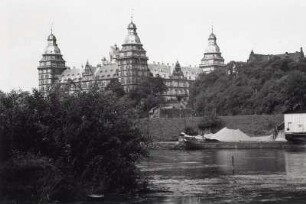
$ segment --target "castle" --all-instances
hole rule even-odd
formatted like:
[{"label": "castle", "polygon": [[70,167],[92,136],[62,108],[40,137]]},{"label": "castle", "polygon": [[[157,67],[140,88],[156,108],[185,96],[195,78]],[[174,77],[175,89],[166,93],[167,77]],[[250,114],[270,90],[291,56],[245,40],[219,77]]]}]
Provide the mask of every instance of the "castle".
[{"label": "castle", "polygon": [[270,54],[258,54],[253,52],[255,51],[252,50],[247,61],[248,63],[257,62],[266,62],[276,57],[280,58],[281,59],[290,59],[296,62],[297,62],[305,58],[304,55],[303,49],[301,46],[300,50],[293,53],[289,53],[287,52],[283,54],[278,54],[274,55]]},{"label": "castle", "polygon": [[102,90],[109,84],[112,79],[118,79],[126,92],[135,89],[140,82],[147,77],[160,77],[164,79],[164,82],[168,89],[163,95],[167,101],[176,100],[179,98],[187,99],[189,95],[189,86],[197,77],[202,72],[207,73],[224,66],[224,60],[221,55],[220,49],[216,42],[216,37],[213,30],[208,39],[208,46],[199,67],[190,67],[181,66],[178,61],[174,64],[168,64],[156,62],[149,64],[147,55],[145,50],[138,35],[136,24],[132,21],[128,24],[127,31],[128,31],[120,50],[117,45],[111,47],[108,60],[104,57],[97,66],[93,66],[87,61],[85,68],[71,68],[65,66],[65,61],[57,44],[57,40],[54,34],[51,32],[47,39],[48,43],[46,48],[39,63],[38,69],[39,79],[39,89],[44,95],[55,87],[60,87],[64,90],[71,93],[78,91],[87,91],[93,84],[97,84]]},{"label": "castle", "polygon": [[[148,58],[145,50],[138,35],[136,24],[132,21],[128,24],[127,31],[128,31],[123,43],[121,49],[116,45],[112,46],[110,51],[108,60],[104,57],[99,65],[93,66],[87,61],[85,67],[72,69],[65,66],[65,61],[57,44],[57,40],[52,31],[47,39],[48,43],[46,48],[39,63],[38,69],[39,79],[39,90],[44,94],[57,87],[59,87],[66,92],[72,93],[79,91],[87,91],[91,86],[96,85],[101,89],[105,89],[112,79],[116,79],[121,83],[125,91],[128,92],[136,88],[143,79],[144,81],[146,77],[159,77],[163,78],[164,82],[168,89],[162,94],[167,101],[182,99],[188,99],[189,93],[189,86],[197,77],[201,73],[209,73],[214,70],[219,69],[230,69],[235,73],[235,68],[238,64],[235,62],[230,62],[226,68],[219,46],[217,44],[217,38],[212,29],[208,39],[208,45],[205,51],[199,67],[190,67],[181,66],[178,60],[175,64],[155,63],[148,63]],[[246,63],[259,62],[265,62],[275,57],[283,59],[290,59],[296,61],[304,59],[304,53],[301,47],[300,52],[280,54],[281,55],[270,55],[256,54],[252,51]]]}]

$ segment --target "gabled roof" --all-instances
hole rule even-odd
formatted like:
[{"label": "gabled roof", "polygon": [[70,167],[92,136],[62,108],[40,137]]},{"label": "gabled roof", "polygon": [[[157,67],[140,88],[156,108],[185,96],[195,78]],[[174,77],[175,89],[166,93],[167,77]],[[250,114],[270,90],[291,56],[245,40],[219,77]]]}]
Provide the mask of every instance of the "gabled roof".
[{"label": "gabled roof", "polygon": [[117,64],[106,64],[108,65],[104,65],[97,68],[95,74],[96,79],[105,79],[118,78],[118,74],[119,68]]}]

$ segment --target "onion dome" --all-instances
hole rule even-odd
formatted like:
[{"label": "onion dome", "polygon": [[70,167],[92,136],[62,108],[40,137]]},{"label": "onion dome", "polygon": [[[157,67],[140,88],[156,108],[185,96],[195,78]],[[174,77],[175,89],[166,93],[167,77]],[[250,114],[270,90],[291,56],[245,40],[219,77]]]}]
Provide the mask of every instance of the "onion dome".
[{"label": "onion dome", "polygon": [[55,36],[51,33],[48,37],[47,39],[48,43],[48,44],[45,50],[45,54],[61,54],[61,52],[57,45],[56,41],[57,41]]},{"label": "onion dome", "polygon": [[124,41],[124,44],[141,44],[140,38],[139,37],[136,31],[137,29],[136,25],[132,22],[130,22],[127,28],[128,29],[128,33]]},{"label": "onion dome", "polygon": [[223,67],[224,65],[224,58],[223,58],[219,47],[217,44],[216,40],[217,40],[216,36],[213,32],[213,27],[208,39],[208,45],[206,49],[203,57],[201,61],[200,68],[203,68],[204,73],[208,73],[216,69],[216,68]]},{"label": "onion dome", "polygon": [[209,36],[208,41],[208,45],[205,51],[207,53],[220,53],[220,49],[216,42],[217,39],[214,33],[212,32]]},{"label": "onion dome", "polygon": [[214,33],[211,33],[208,39],[209,40],[216,40],[217,39]]},{"label": "onion dome", "polygon": [[136,30],[137,29],[135,24],[132,22],[130,22],[128,26],[128,29],[135,29]]}]

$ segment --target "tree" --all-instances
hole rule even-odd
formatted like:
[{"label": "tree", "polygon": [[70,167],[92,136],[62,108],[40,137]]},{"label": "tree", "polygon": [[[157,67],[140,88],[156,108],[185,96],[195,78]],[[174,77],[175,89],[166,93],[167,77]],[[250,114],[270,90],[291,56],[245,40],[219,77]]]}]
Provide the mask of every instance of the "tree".
[{"label": "tree", "polygon": [[106,91],[111,91],[115,93],[115,95],[116,93],[118,97],[121,97],[125,95],[125,92],[122,85],[121,84],[116,77],[115,79],[111,79],[109,84],[106,87]]},{"label": "tree", "polygon": [[130,99],[134,101],[135,102],[135,106],[137,106],[141,116],[147,116],[148,111],[152,108],[157,106],[163,103],[164,101],[163,95],[161,94],[167,90],[167,86],[164,83],[163,79],[160,77],[148,77],[139,84],[136,89],[130,91],[129,95]]},{"label": "tree", "polygon": [[[4,95],[0,95],[0,136],[1,146],[8,146],[4,151],[6,156],[1,158],[0,167],[0,181],[3,181],[13,169],[16,177],[27,181],[28,186],[36,185],[35,189],[45,188],[44,195],[53,195],[55,199],[63,199],[64,195],[69,195],[73,192],[94,193],[119,193],[136,191],[145,184],[136,165],[137,161],[147,155],[147,151],[141,143],[145,141],[136,126],[135,121],[136,116],[129,102],[126,102],[111,91],[107,92],[101,92],[96,89],[92,89],[87,92],[82,92],[72,95],[59,95],[53,92],[44,98],[36,89],[31,94],[26,92],[14,92]],[[54,182],[44,178],[44,173],[40,173],[38,179],[47,181],[37,184],[36,180],[30,181],[25,178],[26,174],[23,169],[36,169],[40,172],[42,167],[47,165],[54,167],[54,171],[59,179],[58,184],[53,188],[46,188],[40,185],[53,186]],[[9,183],[6,190],[0,191],[1,197],[16,195],[16,188],[23,189],[13,183]],[[12,166],[20,156],[27,157],[31,155],[29,161],[25,166]],[[33,195],[40,197],[42,192],[34,191],[30,194],[23,192],[29,198]],[[8,193],[2,195],[2,191]],[[81,188],[76,191],[75,187]],[[9,182],[14,180],[5,180]]]},{"label": "tree", "polygon": [[224,125],[223,121],[218,117],[213,115],[209,115],[207,116],[203,116],[201,120],[198,125],[198,128],[202,131],[202,135],[204,133],[214,133],[218,131],[225,126]]},{"label": "tree", "polygon": [[[212,110],[216,110],[217,115],[257,114],[269,114],[282,113],[287,110],[306,109],[305,98],[306,91],[305,88],[306,60],[294,61],[290,59],[283,59],[275,57],[270,60],[265,62],[240,63],[236,73],[229,74],[224,70],[216,70],[208,74],[201,74],[195,82],[190,86],[190,96],[189,105],[195,109],[197,115],[208,115]],[[232,67],[233,61],[228,67]]]}]

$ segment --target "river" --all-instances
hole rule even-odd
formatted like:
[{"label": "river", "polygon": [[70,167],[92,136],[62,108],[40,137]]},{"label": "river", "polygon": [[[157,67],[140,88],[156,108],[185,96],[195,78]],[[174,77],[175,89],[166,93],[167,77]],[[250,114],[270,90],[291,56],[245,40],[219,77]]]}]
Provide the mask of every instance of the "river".
[{"label": "river", "polygon": [[135,198],[125,199],[108,200],[100,203],[159,204],[193,204],[248,203],[252,204],[265,203],[285,204],[289,203],[297,204],[306,203],[306,150],[215,150],[185,151],[161,150],[151,151],[151,157],[139,164],[143,174],[149,178],[151,188],[156,191],[153,193]]}]

